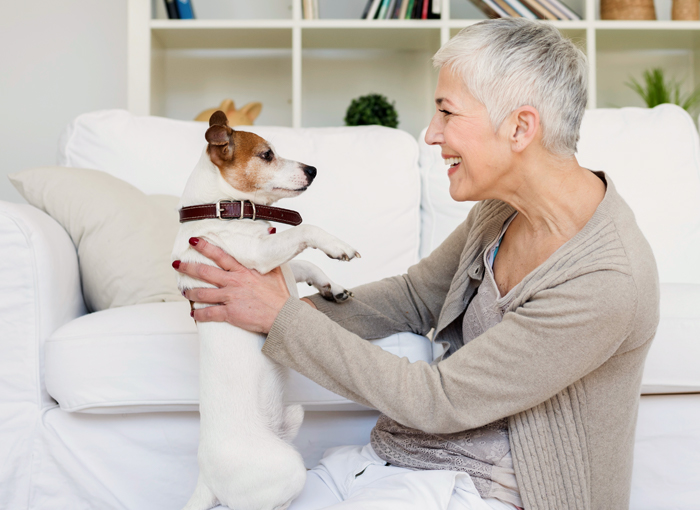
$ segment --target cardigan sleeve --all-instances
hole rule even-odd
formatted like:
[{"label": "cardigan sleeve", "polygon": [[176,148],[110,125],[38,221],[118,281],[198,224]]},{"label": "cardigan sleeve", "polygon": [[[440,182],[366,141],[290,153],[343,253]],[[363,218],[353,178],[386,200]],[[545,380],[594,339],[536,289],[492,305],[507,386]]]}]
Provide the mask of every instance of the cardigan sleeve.
[{"label": "cardigan sleeve", "polygon": [[479,208],[478,203],[470,212],[466,220],[437,248],[427,257],[408,269],[406,274],[385,279],[351,289],[354,297],[342,303],[328,302],[318,294],[310,297],[315,306],[333,321],[350,331],[365,339],[379,339],[398,332],[408,331],[425,336],[436,324],[454,275],[460,263],[460,259]]},{"label": "cardigan sleeve", "polygon": [[548,399],[595,369],[611,357],[630,334],[637,307],[637,292],[633,277],[618,271],[598,270],[573,278],[557,286],[540,291],[516,310],[505,314],[501,322],[456,351],[451,357],[433,365],[423,362],[411,363],[367,342],[301,301],[290,298],[274,322],[262,352],[279,363],[294,369],[328,389],[364,405],[375,408],[403,425],[432,433],[449,433],[476,428],[528,409]]}]

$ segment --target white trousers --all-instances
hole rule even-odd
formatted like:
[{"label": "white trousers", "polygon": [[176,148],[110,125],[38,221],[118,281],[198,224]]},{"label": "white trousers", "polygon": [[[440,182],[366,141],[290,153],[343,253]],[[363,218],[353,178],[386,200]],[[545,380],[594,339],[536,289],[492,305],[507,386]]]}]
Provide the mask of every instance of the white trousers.
[{"label": "white trousers", "polygon": [[308,471],[307,481],[301,494],[293,501],[288,510],[314,510],[321,509],[344,510],[512,510],[516,507],[492,498],[481,499],[470,476],[465,472],[433,470],[414,470],[388,465],[368,446],[345,446],[328,450],[318,466]]}]

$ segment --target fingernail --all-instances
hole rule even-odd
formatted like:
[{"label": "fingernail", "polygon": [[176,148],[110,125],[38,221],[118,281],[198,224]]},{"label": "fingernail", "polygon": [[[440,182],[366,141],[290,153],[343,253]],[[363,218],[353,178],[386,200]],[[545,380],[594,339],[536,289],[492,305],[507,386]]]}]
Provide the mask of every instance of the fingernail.
[{"label": "fingernail", "polygon": [[193,319],[194,314],[194,310],[191,310],[190,315]]},{"label": "fingernail", "polygon": [[184,296],[182,297],[186,297],[186,294],[184,290],[182,292],[181,290],[181,294]]},{"label": "fingernail", "polygon": [[199,240],[197,237],[193,237],[189,239],[189,244],[193,245],[191,246],[195,246],[198,244]]},{"label": "fingernail", "polygon": [[276,232],[276,228],[274,227],[269,227],[268,229],[268,233],[271,234],[275,234]]},{"label": "fingernail", "polygon": [[180,265],[181,261],[177,260],[172,263],[173,268],[178,269]]}]

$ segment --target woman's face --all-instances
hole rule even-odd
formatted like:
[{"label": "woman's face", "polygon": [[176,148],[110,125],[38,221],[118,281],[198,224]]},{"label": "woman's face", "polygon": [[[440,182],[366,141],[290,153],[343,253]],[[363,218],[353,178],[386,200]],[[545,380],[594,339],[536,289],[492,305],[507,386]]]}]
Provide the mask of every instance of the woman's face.
[{"label": "woman's face", "polygon": [[439,145],[445,162],[450,165],[447,171],[450,182],[450,195],[455,201],[478,200],[497,197],[496,191],[499,179],[504,175],[508,167],[509,145],[506,138],[501,135],[501,131],[494,133],[486,107],[468,93],[460,78],[445,67],[440,70],[435,96],[436,110],[425,136],[426,144]]}]

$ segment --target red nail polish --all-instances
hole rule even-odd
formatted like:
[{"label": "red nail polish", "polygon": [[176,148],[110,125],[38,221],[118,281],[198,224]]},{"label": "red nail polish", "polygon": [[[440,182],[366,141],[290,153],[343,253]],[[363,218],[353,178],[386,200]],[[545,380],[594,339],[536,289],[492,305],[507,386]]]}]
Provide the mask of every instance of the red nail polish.
[{"label": "red nail polish", "polygon": [[194,316],[194,310],[191,310],[190,315],[193,319]]},{"label": "red nail polish", "polygon": [[275,234],[276,232],[276,228],[274,227],[269,227],[268,229],[268,233],[271,234]]},{"label": "red nail polish", "polygon": [[172,263],[173,268],[178,269],[180,265],[181,262],[178,260],[177,260]]},{"label": "red nail polish", "polygon": [[198,244],[199,240],[198,238],[194,237],[193,237],[189,239],[189,244],[193,245],[191,246],[196,246]]}]

